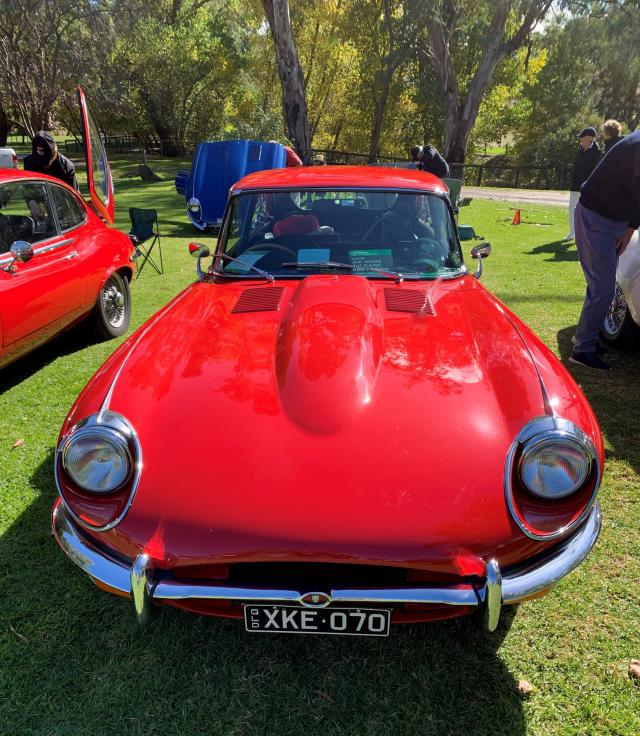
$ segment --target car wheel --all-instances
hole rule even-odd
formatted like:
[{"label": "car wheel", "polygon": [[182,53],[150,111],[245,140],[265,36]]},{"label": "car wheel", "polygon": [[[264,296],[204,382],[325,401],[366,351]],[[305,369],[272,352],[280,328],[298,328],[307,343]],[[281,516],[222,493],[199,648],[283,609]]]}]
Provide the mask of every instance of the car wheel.
[{"label": "car wheel", "polygon": [[601,331],[601,335],[604,341],[613,347],[618,348],[640,347],[640,328],[634,321],[630,312],[622,290],[618,284],[616,284],[616,291]]},{"label": "car wheel", "polygon": [[104,339],[109,339],[123,335],[129,325],[131,313],[131,299],[129,283],[126,277],[118,272],[114,272],[103,285],[99,293],[92,315],[92,320],[98,334]]}]

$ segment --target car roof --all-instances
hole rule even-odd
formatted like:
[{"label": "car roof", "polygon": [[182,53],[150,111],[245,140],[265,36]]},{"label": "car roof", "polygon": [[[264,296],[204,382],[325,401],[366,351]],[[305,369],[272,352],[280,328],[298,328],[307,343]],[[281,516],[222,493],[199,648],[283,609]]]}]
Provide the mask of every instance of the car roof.
[{"label": "car roof", "polygon": [[448,190],[441,180],[431,174],[419,170],[372,166],[357,166],[335,165],[333,166],[308,166],[266,170],[253,173],[242,178],[231,187],[231,192],[268,189],[304,189],[308,188],[337,189],[397,189],[417,190],[444,195]]},{"label": "car roof", "polygon": [[29,179],[44,180],[67,186],[66,183],[59,179],[46,174],[34,171],[26,171],[8,168],[6,169],[0,169],[0,181],[4,181],[10,179]]}]

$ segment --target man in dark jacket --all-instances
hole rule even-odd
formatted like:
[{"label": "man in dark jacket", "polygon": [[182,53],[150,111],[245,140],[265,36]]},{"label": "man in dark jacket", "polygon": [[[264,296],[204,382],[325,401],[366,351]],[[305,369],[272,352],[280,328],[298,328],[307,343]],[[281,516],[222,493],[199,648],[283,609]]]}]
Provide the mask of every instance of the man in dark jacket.
[{"label": "man in dark jacket", "polygon": [[599,162],[602,156],[602,152],[595,141],[596,131],[592,126],[584,129],[578,134],[579,146],[574,162],[570,190],[570,198],[568,215],[569,221],[569,231],[564,240],[572,240],[574,236],[574,212],[579,199],[582,185],[589,177]]},{"label": "man in dark jacket", "polygon": [[417,164],[419,169],[431,173],[440,178],[445,178],[449,176],[449,166],[445,160],[433,145],[428,144],[424,146],[414,146],[411,150],[412,161]]},{"label": "man in dark jacket", "polygon": [[32,138],[32,153],[24,158],[24,170],[47,174],[63,181],[75,189],[79,189],[76,177],[74,164],[66,157],[58,152],[57,146],[51,134],[45,131],[40,131]]},{"label": "man in dark jacket", "polygon": [[640,129],[622,139],[604,156],[582,188],[581,195],[575,213],[575,230],[578,253],[587,284],[586,296],[573,342],[573,352],[569,360],[576,364],[603,371],[610,368],[597,354],[602,353],[598,341],[599,333],[615,293],[617,260],[626,248],[634,232],[640,225]]}]

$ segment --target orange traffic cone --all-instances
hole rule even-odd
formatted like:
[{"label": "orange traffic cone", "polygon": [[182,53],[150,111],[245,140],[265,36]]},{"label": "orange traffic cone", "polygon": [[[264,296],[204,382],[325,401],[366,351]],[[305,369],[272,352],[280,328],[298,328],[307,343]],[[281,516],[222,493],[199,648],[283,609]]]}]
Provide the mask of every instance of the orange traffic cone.
[{"label": "orange traffic cone", "polygon": [[511,225],[519,225],[521,222],[521,216],[520,209],[516,209],[515,212]]}]

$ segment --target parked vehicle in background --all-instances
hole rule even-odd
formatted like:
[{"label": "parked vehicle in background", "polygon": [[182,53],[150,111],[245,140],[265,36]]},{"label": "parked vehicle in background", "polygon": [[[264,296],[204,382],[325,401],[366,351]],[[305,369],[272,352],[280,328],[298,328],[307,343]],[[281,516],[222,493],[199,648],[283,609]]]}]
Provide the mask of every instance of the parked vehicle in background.
[{"label": "parked vehicle in background", "polygon": [[[136,615],[144,621],[159,604],[210,615],[243,619],[248,632],[387,636],[391,625],[449,618],[476,612],[490,631],[497,627],[502,607],[542,595],[584,560],[599,536],[600,514],[597,498],[605,451],[598,423],[579,387],[550,350],[478,281],[465,264],[446,186],[424,171],[345,166],[320,166],[257,172],[234,184],[211,267],[202,272],[208,248],[191,243],[199,278],[128,339],[87,384],[62,426],[54,465],[59,495],[53,510],[53,530],[63,550],[101,589],[132,598]],[[471,252],[478,260],[489,252],[488,244],[478,244]]]},{"label": "parked vehicle in background", "polygon": [[619,259],[616,277],[617,281],[616,292],[603,326],[601,334],[605,342],[616,348],[640,348],[640,236],[637,230],[625,251]]},{"label": "parked vehicle in background", "polygon": [[188,218],[196,229],[201,230],[220,227],[229,190],[233,184],[247,174],[262,170],[284,168],[290,166],[301,166],[302,162],[292,150],[278,143],[247,140],[234,140],[232,141],[202,142],[197,145],[194,155],[191,170],[179,172],[175,180],[176,191],[185,197]]},{"label": "parked vehicle in background", "polygon": [[10,363],[80,320],[89,317],[102,338],[122,335],[128,327],[131,309],[129,283],[135,270],[133,245],[128,236],[107,226],[96,210],[108,224],[113,222],[114,208],[112,180],[104,148],[86,105],[83,93],[79,90],[91,207],[70,186],[56,178],[28,171],[0,170],[0,367]]},{"label": "parked vehicle in background", "polygon": [[18,158],[16,153],[14,149],[9,147],[2,147],[0,150],[0,169],[5,169],[9,168],[18,169]]}]

